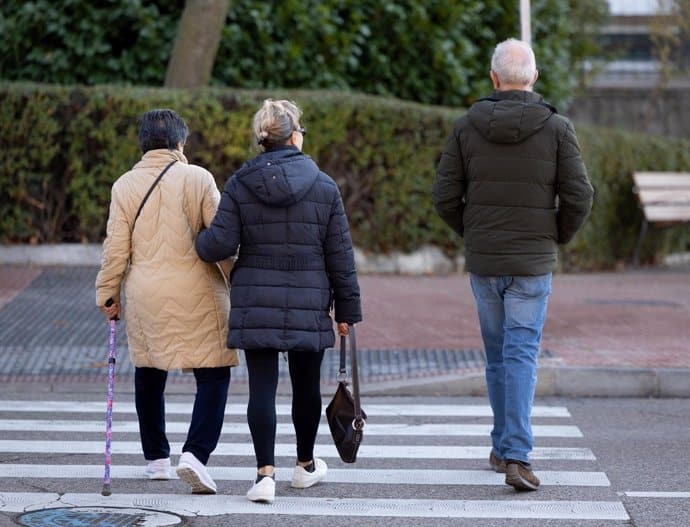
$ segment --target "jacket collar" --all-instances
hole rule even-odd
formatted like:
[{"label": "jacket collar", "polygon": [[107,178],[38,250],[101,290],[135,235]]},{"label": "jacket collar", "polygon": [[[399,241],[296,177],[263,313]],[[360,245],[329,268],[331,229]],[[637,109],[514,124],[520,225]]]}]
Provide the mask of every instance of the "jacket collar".
[{"label": "jacket collar", "polygon": [[177,161],[188,165],[188,161],[184,154],[178,150],[160,149],[153,149],[155,150],[150,150],[144,153],[140,161],[136,164],[134,168],[146,168],[157,167],[166,165],[172,161]]}]

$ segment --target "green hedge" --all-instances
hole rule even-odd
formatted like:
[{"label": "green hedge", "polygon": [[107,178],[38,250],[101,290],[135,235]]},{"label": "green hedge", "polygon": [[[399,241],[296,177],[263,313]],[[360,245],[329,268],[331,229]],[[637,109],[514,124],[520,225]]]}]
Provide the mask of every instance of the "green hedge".
[{"label": "green hedge", "polygon": [[[296,0],[231,0],[213,71],[213,84],[251,89],[297,88],[346,90],[395,97],[427,104],[466,105],[490,89],[488,68],[495,43],[520,33],[518,0]],[[106,83],[162,86],[184,3],[164,0],[114,0],[91,2],[84,0],[0,1],[0,76],[3,80],[95,85]],[[540,90],[554,105],[566,104],[571,97],[584,60],[597,55],[595,38],[607,12],[606,0],[532,0],[533,38],[540,74]]]},{"label": "green hedge", "polygon": [[[411,251],[425,244],[438,245],[451,255],[461,249],[461,241],[441,223],[431,207],[430,192],[439,151],[460,109],[427,106],[390,99],[346,93],[310,91],[270,92],[212,89],[195,92],[109,86],[90,88],[14,83],[0,84],[0,132],[4,146],[0,150],[0,241],[6,243],[97,242],[103,239],[111,183],[140,158],[136,137],[137,118],[152,107],[174,107],[187,121],[192,132],[186,151],[190,162],[207,167],[216,177],[219,187],[246,159],[256,154],[250,143],[250,119],[264,97],[285,97],[295,100],[304,110],[303,122],[309,130],[304,149],[340,184],[357,246],[373,252]],[[641,219],[632,191],[631,173],[635,170],[690,170],[690,142],[584,127],[578,131],[586,163],[597,192],[594,210],[586,227],[562,255],[564,269],[606,269],[631,256]],[[688,248],[690,239],[686,230],[677,229],[661,233],[654,230],[648,234],[644,255],[647,260],[672,249]]]}]

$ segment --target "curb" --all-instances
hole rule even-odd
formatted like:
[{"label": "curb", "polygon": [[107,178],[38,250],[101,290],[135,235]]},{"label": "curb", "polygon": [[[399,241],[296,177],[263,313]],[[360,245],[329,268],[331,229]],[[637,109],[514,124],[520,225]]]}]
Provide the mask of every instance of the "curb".
[{"label": "curb", "polygon": [[[656,368],[625,368],[561,366],[563,367],[539,367],[536,397],[558,396],[574,397],[690,398],[690,369]],[[380,382],[375,385],[361,386],[361,394],[369,396],[397,395],[402,396],[487,396],[483,370],[481,373],[440,376],[432,378]]]},{"label": "curb", "polygon": [[[539,367],[536,397],[651,398],[690,398],[690,369],[648,368],[571,367]],[[390,396],[411,397],[436,397],[487,396],[483,370],[473,370],[472,373],[378,382],[360,385],[360,392],[363,397]],[[42,393],[83,394],[105,393],[105,382],[50,382],[32,381],[26,382],[14,381],[3,383],[3,393],[8,394]],[[168,383],[166,394],[194,394],[196,390],[194,382]],[[230,382],[230,397],[248,394],[247,382]],[[128,378],[119,380],[116,391],[121,394],[133,394],[133,381]],[[322,395],[325,401],[334,392],[336,385],[334,381],[321,383]],[[276,394],[283,396],[292,394],[289,380],[280,380]]]}]

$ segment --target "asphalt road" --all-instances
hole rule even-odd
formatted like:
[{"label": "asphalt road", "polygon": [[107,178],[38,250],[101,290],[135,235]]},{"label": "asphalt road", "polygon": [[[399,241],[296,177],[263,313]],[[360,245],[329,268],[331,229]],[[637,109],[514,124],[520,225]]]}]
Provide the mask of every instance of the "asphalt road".
[{"label": "asphalt road", "polygon": [[[244,499],[254,464],[249,436],[244,427],[244,397],[231,396],[222,442],[208,465],[220,488],[217,496],[191,496],[181,481],[153,482],[138,478],[144,462],[139,452],[131,395],[124,394],[115,400],[113,446],[113,496],[101,498],[105,399],[94,393],[74,394],[67,389],[62,393],[26,392],[0,394],[0,525],[16,525],[23,511],[36,510],[23,519],[25,526],[56,525],[61,514],[92,514],[79,525],[106,525],[96,518],[122,518],[123,510],[101,507],[134,507],[146,516],[147,525],[173,524],[190,526],[269,525],[320,527],[350,526],[423,527],[451,526],[588,527],[631,525],[638,527],[687,527],[690,523],[690,485],[688,481],[690,454],[690,405],[686,399],[635,399],[541,398],[536,402],[534,418],[536,445],[533,463],[543,483],[538,492],[517,494],[487,468],[489,416],[485,398],[415,398],[367,397],[363,403],[370,415],[359,461],[351,467],[335,458],[327,431],[319,437],[316,453],[328,461],[331,480],[302,491],[289,488],[294,436],[290,430],[287,400],[282,397],[277,444],[279,472],[276,503],[272,506],[253,505]],[[175,446],[183,442],[192,396],[178,394],[168,397],[169,435]],[[125,518],[118,525],[136,525]]]}]

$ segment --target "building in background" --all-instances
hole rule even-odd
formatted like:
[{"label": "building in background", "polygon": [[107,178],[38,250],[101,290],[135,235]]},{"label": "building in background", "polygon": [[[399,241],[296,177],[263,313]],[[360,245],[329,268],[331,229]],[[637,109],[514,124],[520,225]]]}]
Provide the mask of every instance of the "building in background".
[{"label": "building in background", "polygon": [[587,64],[588,79],[584,93],[577,97],[570,106],[568,113],[576,122],[628,128],[651,133],[679,137],[690,137],[690,47],[688,11],[690,0],[609,0],[610,18],[602,29],[600,40],[602,57]]}]

